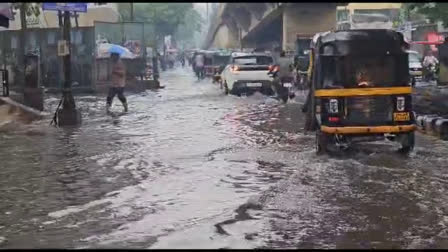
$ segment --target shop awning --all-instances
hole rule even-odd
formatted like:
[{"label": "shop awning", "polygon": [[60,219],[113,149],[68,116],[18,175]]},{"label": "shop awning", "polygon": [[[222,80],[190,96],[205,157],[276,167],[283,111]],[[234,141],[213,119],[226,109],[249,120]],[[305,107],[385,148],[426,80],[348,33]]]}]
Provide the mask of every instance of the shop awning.
[{"label": "shop awning", "polygon": [[9,22],[12,18],[13,19],[12,7],[12,3],[4,3],[0,2],[0,26],[2,27],[9,28]]}]

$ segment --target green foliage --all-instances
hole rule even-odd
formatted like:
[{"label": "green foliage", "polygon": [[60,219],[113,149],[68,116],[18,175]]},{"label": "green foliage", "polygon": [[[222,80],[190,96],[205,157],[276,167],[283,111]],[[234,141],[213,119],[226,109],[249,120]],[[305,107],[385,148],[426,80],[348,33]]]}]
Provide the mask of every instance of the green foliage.
[{"label": "green foliage", "polygon": [[[161,37],[167,35],[174,35],[180,25],[185,24],[186,18],[196,13],[193,9],[193,3],[187,3],[179,2],[177,3],[134,3],[134,21],[139,22],[146,22],[154,25],[154,32]],[[130,21],[131,19],[130,15],[131,3],[119,3],[118,7],[123,21]]]},{"label": "green foliage", "polygon": [[421,2],[419,3],[406,3],[406,8],[410,11],[414,11],[427,17],[431,22],[442,21],[443,25],[443,26],[448,27],[448,3],[442,2],[433,2],[431,3]]},{"label": "green foliage", "polygon": [[179,25],[175,34],[176,38],[179,40],[187,41],[191,42],[194,38],[194,33],[197,32],[201,32],[204,21],[199,13],[194,9],[191,9],[186,13],[183,24]]}]

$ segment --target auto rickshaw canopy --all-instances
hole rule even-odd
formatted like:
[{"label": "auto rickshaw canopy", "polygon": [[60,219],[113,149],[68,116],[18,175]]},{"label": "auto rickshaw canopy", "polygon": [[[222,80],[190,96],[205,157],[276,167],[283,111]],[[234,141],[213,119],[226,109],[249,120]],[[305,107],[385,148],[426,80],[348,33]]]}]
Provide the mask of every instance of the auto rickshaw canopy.
[{"label": "auto rickshaw canopy", "polygon": [[408,57],[406,49],[408,44],[404,40],[403,36],[399,33],[391,30],[382,29],[372,30],[357,30],[341,31],[320,33],[315,35],[311,43],[312,53],[310,57],[311,64],[308,70],[309,76],[314,75],[312,85],[318,88],[356,88],[365,82],[370,83],[369,86],[378,87],[407,86],[409,80]]},{"label": "auto rickshaw canopy", "polygon": [[314,36],[311,47],[315,50],[315,53],[324,56],[337,56],[360,55],[388,55],[405,54],[405,51],[409,44],[405,42],[403,35],[400,33],[392,30],[382,29],[367,29],[363,30],[359,30],[350,30],[320,33],[319,33]]}]

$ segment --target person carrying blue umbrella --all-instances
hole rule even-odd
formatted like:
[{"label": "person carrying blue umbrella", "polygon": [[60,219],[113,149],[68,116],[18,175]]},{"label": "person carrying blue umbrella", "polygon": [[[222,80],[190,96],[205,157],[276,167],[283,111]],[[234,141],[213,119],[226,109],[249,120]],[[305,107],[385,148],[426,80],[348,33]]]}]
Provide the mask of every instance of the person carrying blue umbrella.
[{"label": "person carrying blue umbrella", "polygon": [[125,112],[129,111],[128,110],[128,106],[126,98],[124,95],[124,90],[126,78],[126,70],[125,66],[121,60],[120,55],[124,52],[121,50],[115,50],[113,46],[109,51],[111,53],[112,67],[111,80],[111,84],[107,98],[107,112],[109,112],[112,104],[113,98],[117,95],[119,100],[122,102]]}]

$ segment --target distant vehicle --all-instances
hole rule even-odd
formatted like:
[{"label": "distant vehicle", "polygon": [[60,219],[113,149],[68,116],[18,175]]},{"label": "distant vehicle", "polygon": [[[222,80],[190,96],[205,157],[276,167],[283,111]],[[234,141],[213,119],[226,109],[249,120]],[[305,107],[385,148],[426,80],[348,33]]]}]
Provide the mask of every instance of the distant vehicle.
[{"label": "distant vehicle", "polygon": [[230,53],[229,52],[214,50],[216,51],[210,51],[205,54],[205,75],[206,77],[210,77],[212,78],[214,83],[219,82],[221,73],[229,62],[230,57]]},{"label": "distant vehicle", "polygon": [[295,72],[295,85],[300,88],[304,90],[307,77],[307,72],[309,67],[310,61],[310,47],[313,35],[309,34],[297,34],[296,45],[296,49],[294,58]]},{"label": "distant vehicle", "polygon": [[356,14],[349,15],[348,21],[339,22],[337,25],[338,30],[342,30],[363,29],[393,29],[393,23],[391,19],[387,16],[379,13],[365,14],[356,13]]},{"label": "distant vehicle", "polygon": [[232,53],[230,59],[229,63],[222,72],[221,77],[222,86],[224,90],[225,94],[229,94],[241,95],[242,93],[251,94],[257,91],[270,95],[274,94],[273,85],[273,77],[268,75],[269,70],[273,68],[274,64],[274,59],[270,54],[262,53]]},{"label": "distant vehicle", "polygon": [[423,73],[422,58],[420,54],[418,52],[414,51],[407,51],[409,59],[409,72],[412,85],[413,86],[415,85],[416,81],[421,81],[423,77]]}]

